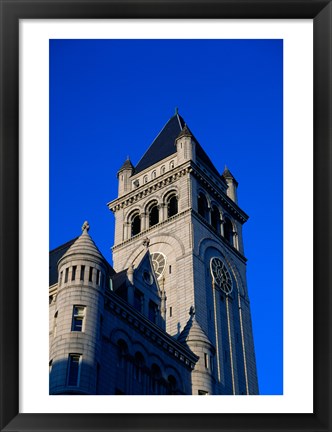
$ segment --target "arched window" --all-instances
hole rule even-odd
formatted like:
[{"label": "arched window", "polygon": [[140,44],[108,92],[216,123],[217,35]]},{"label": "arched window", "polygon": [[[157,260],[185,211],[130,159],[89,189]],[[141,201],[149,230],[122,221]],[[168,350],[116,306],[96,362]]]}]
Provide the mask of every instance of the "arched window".
[{"label": "arched window", "polygon": [[131,221],[131,235],[132,237],[140,233],[141,229],[141,222],[140,215],[137,213],[133,215]]},{"label": "arched window", "polygon": [[172,160],[169,165],[169,168],[172,169],[174,168],[174,161]]},{"label": "arched window", "polygon": [[220,215],[218,207],[214,205],[212,206],[211,217],[211,224],[213,228],[218,232],[216,233],[220,233]]},{"label": "arched window", "polygon": [[146,174],[143,178],[143,182],[144,184],[148,182],[148,177]]},{"label": "arched window", "polygon": [[208,205],[207,200],[205,196],[201,191],[198,196],[198,212],[202,217],[208,221]]},{"label": "arched window", "polygon": [[138,351],[135,355],[134,360],[134,379],[139,382],[142,382],[142,377],[143,373],[142,370],[145,363],[143,355],[139,352]]},{"label": "arched window", "polygon": [[167,205],[167,216],[168,218],[173,216],[177,214],[178,212],[178,200],[176,195],[172,195],[168,200]]},{"label": "arched window", "polygon": [[168,393],[169,395],[176,394],[176,392],[177,384],[176,379],[173,375],[169,375],[168,378]]},{"label": "arched window", "polygon": [[156,175],[156,170],[154,170],[151,175],[151,178],[154,179],[155,179],[157,174]]},{"label": "arched window", "polygon": [[149,208],[149,227],[151,227],[159,223],[159,208],[157,202],[154,202]]},{"label": "arched window", "polygon": [[165,173],[166,169],[165,165],[164,167],[163,165],[160,170],[160,173],[163,174]]},{"label": "arched window", "polygon": [[231,244],[233,247],[233,227],[231,222],[229,218],[226,217],[224,220],[224,236],[225,240]]},{"label": "arched window", "polygon": [[153,364],[151,368],[151,388],[152,394],[160,394],[161,376],[162,378],[161,371],[158,365],[154,364]]},{"label": "arched window", "polygon": [[121,339],[120,339],[117,344],[117,365],[119,368],[123,368],[125,364],[126,357],[128,353],[128,347],[125,341]]}]

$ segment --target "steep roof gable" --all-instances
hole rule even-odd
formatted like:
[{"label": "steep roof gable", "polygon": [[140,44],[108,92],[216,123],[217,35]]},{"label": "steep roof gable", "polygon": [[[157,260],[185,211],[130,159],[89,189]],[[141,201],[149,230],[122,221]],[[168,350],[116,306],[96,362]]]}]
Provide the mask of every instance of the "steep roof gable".
[{"label": "steep roof gable", "polygon": [[[135,167],[135,174],[140,172],[167,157],[176,153],[175,140],[184,129],[187,128],[184,120],[177,112],[165,125]],[[206,153],[193,135],[193,138],[196,143],[196,156],[216,175],[221,176],[217,170]]]}]

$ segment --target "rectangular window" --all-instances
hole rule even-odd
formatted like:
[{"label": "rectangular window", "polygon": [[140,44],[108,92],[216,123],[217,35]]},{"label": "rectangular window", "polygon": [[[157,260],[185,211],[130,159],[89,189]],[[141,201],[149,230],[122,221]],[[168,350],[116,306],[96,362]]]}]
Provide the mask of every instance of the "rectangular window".
[{"label": "rectangular window", "polygon": [[172,307],[170,307],[169,312],[169,316],[172,317]]},{"label": "rectangular window", "polygon": [[208,368],[208,354],[206,353],[204,353],[204,356],[205,368],[209,369]]},{"label": "rectangular window", "polygon": [[100,270],[97,270],[96,277],[96,284],[99,285],[100,283]]},{"label": "rectangular window", "polygon": [[77,266],[73,266],[72,271],[72,279],[70,280],[75,281],[76,277],[76,272]]},{"label": "rectangular window", "polygon": [[157,306],[154,302],[150,301],[149,304],[148,313],[148,317],[151,322],[156,323],[157,311]]},{"label": "rectangular window", "polygon": [[83,281],[84,281],[85,266],[83,264],[81,267],[80,276],[80,280]]},{"label": "rectangular window", "polygon": [[93,267],[90,267],[89,270],[89,282],[92,282],[93,271]]},{"label": "rectangular window", "polygon": [[198,390],[198,395],[207,395],[210,394],[206,391],[202,390]]},{"label": "rectangular window", "polygon": [[169,274],[171,274],[172,270],[172,268],[170,264],[169,266]]},{"label": "rectangular window", "polygon": [[73,308],[72,327],[72,331],[80,332],[84,331],[83,326],[85,315],[85,306],[77,306],[76,304]]},{"label": "rectangular window", "polygon": [[66,268],[65,273],[65,281],[63,282],[67,283],[68,281],[69,268]]},{"label": "rectangular window", "polygon": [[142,312],[143,299],[143,295],[140,291],[136,289],[134,293],[134,308],[140,312]]},{"label": "rectangular window", "polygon": [[63,274],[63,271],[61,271],[59,281],[59,286],[61,286]]},{"label": "rectangular window", "polygon": [[80,367],[81,363],[81,354],[69,354],[68,368],[67,383],[68,386],[78,386],[79,384]]}]

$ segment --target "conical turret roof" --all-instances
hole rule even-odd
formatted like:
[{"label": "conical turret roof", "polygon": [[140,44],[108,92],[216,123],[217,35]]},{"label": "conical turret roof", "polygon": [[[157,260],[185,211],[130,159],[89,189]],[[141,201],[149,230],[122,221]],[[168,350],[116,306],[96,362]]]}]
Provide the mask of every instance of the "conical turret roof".
[{"label": "conical turret roof", "polygon": [[128,157],[121,167],[118,172],[125,170],[132,170],[133,172],[134,168],[129,158],[130,157]]},{"label": "conical turret roof", "polygon": [[177,138],[178,139],[185,136],[187,137],[191,137],[193,136],[191,132],[187,126],[186,123],[183,128],[180,132]]},{"label": "conical turret roof", "polygon": [[195,313],[191,307],[190,312],[191,316],[183,330],[178,337],[178,341],[185,344],[190,345],[190,342],[202,342],[213,346],[207,335],[205,333],[196,319]]},{"label": "conical turret roof", "polygon": [[226,165],[225,164],[225,168],[222,174],[223,177],[226,178],[230,178],[236,181],[236,179],[235,178]]},{"label": "conical turret roof", "polygon": [[87,222],[85,222],[82,228],[83,232],[69,248],[59,261],[59,262],[68,257],[77,254],[84,255],[88,255],[103,261],[105,261],[103,256],[94,242],[90,236],[88,232],[89,226]]}]

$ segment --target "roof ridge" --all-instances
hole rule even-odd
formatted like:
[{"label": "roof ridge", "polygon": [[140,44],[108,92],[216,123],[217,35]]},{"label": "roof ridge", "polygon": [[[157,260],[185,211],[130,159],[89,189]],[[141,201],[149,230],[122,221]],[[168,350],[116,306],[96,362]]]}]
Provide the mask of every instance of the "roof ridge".
[{"label": "roof ridge", "polygon": [[145,156],[154,143],[164,130],[167,125],[174,117],[178,117],[178,113],[176,113],[170,118],[169,119],[164,125],[162,129],[161,129],[157,135],[152,141],[150,145],[146,150],[142,156],[137,163],[136,166],[140,165],[139,164]]}]

